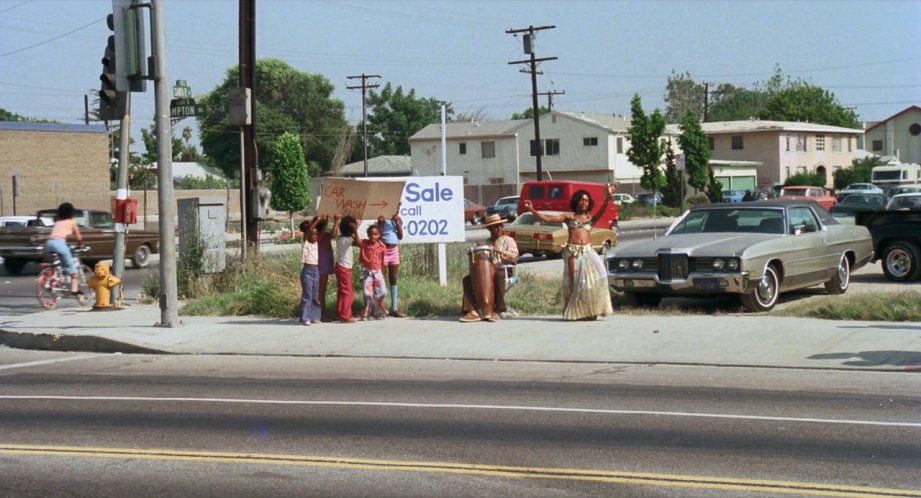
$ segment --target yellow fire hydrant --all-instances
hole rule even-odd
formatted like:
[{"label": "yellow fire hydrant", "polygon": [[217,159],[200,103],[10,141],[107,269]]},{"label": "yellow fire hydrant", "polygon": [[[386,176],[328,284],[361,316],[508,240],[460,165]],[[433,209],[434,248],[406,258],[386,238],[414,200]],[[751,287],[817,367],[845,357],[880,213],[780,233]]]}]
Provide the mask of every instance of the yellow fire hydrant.
[{"label": "yellow fire hydrant", "polygon": [[94,289],[96,296],[96,301],[93,308],[97,310],[114,308],[110,302],[110,290],[120,284],[121,280],[110,273],[110,264],[103,262],[95,264],[94,271],[95,275],[89,279],[88,286]]}]

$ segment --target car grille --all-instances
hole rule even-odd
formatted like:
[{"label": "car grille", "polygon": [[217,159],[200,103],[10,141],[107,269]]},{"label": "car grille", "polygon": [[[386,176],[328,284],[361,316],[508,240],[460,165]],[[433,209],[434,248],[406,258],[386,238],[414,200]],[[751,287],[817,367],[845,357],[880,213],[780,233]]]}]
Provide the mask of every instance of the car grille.
[{"label": "car grille", "polygon": [[658,255],[659,279],[663,281],[676,280],[683,280],[687,279],[689,271],[689,258],[687,254],[681,253],[674,254],[668,253],[662,253]]}]

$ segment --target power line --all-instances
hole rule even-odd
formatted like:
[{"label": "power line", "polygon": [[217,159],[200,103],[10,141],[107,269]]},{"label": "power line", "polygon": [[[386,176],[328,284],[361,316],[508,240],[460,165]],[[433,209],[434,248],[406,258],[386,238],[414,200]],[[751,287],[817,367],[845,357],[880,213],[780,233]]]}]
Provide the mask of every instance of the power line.
[{"label": "power line", "polygon": [[5,53],[0,53],[0,57],[11,55],[25,51],[51,42],[59,39],[89,27],[102,21],[106,18],[101,18],[73,30],[35,44]]}]

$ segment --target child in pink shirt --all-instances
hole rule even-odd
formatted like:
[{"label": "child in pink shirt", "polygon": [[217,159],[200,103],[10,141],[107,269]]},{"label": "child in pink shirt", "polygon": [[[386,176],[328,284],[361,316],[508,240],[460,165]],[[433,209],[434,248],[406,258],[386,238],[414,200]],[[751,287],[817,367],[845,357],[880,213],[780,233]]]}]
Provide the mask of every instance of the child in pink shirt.
[{"label": "child in pink shirt", "polygon": [[370,315],[376,319],[382,319],[387,313],[383,305],[383,300],[386,295],[386,289],[382,273],[383,261],[386,250],[385,246],[380,239],[380,229],[376,224],[368,227],[367,232],[368,239],[360,240],[359,249],[359,258],[363,268],[361,278],[363,292],[364,306],[360,316],[360,320],[366,320]]}]

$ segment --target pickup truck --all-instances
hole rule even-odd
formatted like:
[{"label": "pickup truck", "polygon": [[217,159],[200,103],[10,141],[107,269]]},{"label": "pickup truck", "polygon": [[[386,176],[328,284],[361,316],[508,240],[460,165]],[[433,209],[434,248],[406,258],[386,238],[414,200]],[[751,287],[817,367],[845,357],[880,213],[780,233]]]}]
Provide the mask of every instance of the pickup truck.
[{"label": "pickup truck", "polygon": [[[12,275],[18,275],[29,261],[40,262],[45,258],[44,245],[54,223],[57,209],[38,210],[35,221],[28,227],[0,228],[0,252],[6,271]],[[91,266],[101,260],[114,258],[115,236],[115,225],[112,215],[107,211],[77,208],[74,217],[80,229],[84,244],[92,248],[92,252],[83,256],[84,262]],[[126,257],[130,258],[135,268],[142,268],[148,265],[150,255],[158,252],[159,232],[136,230],[131,230],[126,237]]]},{"label": "pickup truck", "polygon": [[869,229],[873,241],[874,253],[872,262],[880,261],[884,273],[887,279],[897,282],[907,282],[921,279],[921,208],[910,210],[885,210],[856,213],[855,224],[864,226]]}]

